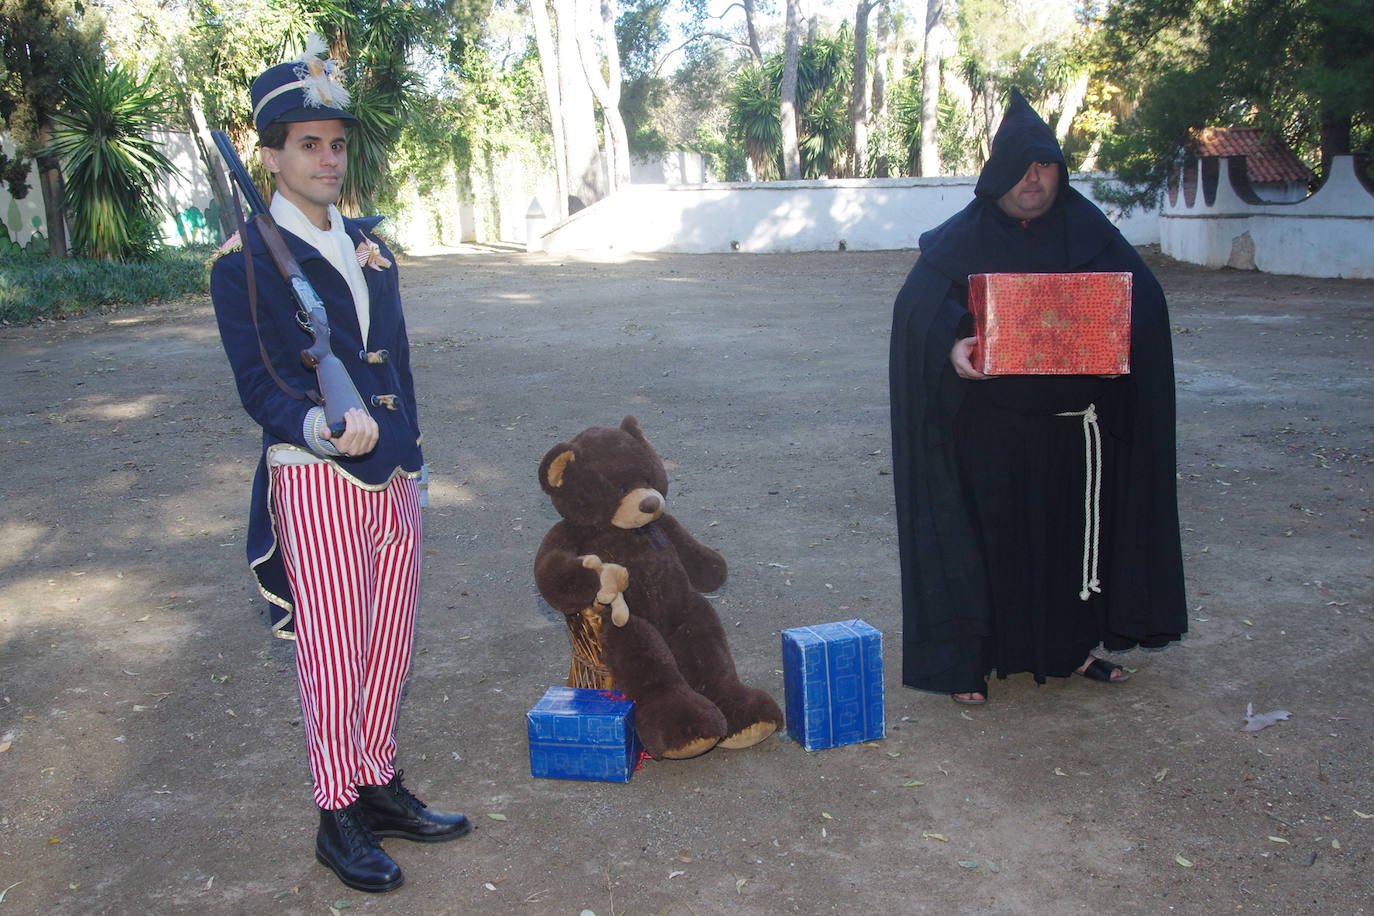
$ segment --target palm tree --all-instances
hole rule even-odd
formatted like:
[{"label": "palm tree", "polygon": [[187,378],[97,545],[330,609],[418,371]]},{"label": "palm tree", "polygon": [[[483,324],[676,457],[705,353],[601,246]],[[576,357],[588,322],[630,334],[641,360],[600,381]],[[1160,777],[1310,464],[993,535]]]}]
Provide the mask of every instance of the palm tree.
[{"label": "palm tree", "polygon": [[734,84],[726,95],[730,112],[729,133],[734,139],[741,143],[758,180],[772,180],[782,173],[780,161],[782,134],[779,116],[778,87],[763,67],[745,66],[737,72]]},{"label": "palm tree", "polygon": [[173,166],[149,137],[151,131],[166,124],[171,116],[170,98],[153,86],[153,74],[141,80],[120,64],[107,70],[98,60],[79,63],[66,82],[67,108],[54,114],[52,140],[45,152],[62,160],[65,177],[65,202],[71,213],[72,247],[79,252],[96,259],[135,260],[148,258],[158,242],[159,183],[173,173]]},{"label": "palm tree", "polygon": [[[848,118],[849,87],[852,79],[852,35],[845,25],[835,36],[812,38],[800,46],[796,71],[796,102],[799,115],[798,138],[802,178],[834,176],[843,170],[852,142]],[[779,104],[784,67],[783,55],[774,55],[761,67],[741,67],[726,100],[730,111],[730,135],[743,145],[759,180],[770,180],[786,173],[783,166],[783,134],[780,121]]]},{"label": "palm tree", "polygon": [[802,116],[800,130],[802,173],[805,178],[835,177],[845,170],[854,139],[848,121],[848,108],[853,78],[853,36],[848,23],[843,21],[838,32],[831,36],[814,38],[803,45],[798,70],[798,96]]}]

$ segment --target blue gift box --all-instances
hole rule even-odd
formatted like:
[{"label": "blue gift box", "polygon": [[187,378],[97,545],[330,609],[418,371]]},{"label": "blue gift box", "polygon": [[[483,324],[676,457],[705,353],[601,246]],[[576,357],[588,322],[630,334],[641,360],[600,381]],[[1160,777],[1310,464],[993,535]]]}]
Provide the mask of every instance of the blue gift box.
[{"label": "blue gift box", "polygon": [[786,723],[789,734],[809,751],[885,737],[881,633],[860,619],[792,629],[782,631]]},{"label": "blue gift box", "polygon": [[634,703],[621,695],[607,691],[556,686],[550,688],[527,714],[531,772],[534,777],[621,782],[628,781],[639,759],[641,746],[634,729]]}]

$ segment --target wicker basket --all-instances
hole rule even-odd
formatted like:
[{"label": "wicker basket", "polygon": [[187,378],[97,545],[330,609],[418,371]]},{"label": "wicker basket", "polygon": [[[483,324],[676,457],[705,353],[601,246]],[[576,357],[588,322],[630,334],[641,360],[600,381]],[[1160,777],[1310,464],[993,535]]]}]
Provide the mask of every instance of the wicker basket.
[{"label": "wicker basket", "polygon": [[604,690],[614,689],[614,682],[608,667],[603,663],[600,638],[604,606],[593,603],[577,614],[566,616],[571,644],[571,665],[568,680],[568,687]]}]

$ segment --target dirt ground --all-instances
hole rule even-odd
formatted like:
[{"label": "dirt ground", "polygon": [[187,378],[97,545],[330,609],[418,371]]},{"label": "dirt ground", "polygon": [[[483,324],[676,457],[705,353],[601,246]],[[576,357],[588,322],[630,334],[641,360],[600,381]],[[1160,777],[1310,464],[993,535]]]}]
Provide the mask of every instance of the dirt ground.
[{"label": "dirt ground", "polygon": [[[206,298],[0,332],[0,446],[7,471],[0,496],[0,913],[325,913],[342,910],[405,914],[1009,913],[1374,913],[1374,539],[1374,284],[1195,269],[1150,255],[1171,301],[1179,392],[1179,489],[1193,628],[1180,646],[1116,657],[1138,673],[1129,683],[994,681],[990,705],[970,710],[900,685],[900,615],[887,422],[886,355],[891,303],[914,252],[634,257],[619,263],[466,249],[403,259],[403,278],[432,479],[418,653],[400,723],[401,768],[421,799],[470,814],[479,829],[452,845],[386,844],[408,876],[403,889],[380,898],[348,890],[312,858],[315,823],[289,644],[269,637],[242,550],[258,434],[239,408]],[[783,698],[779,633],[787,627],[860,617],[884,632],[887,738],[811,754],[786,739],[682,762],[647,762],[627,785],[532,779],[529,775],[524,713],[568,668],[566,629],[533,590],[532,556],[556,517],[536,482],[537,463],[551,446],[590,425],[614,423],[634,412],[670,466],[670,510],[731,562],[731,581],[715,599],[743,677]],[[1292,716],[1258,733],[1241,732],[1247,705]]]}]

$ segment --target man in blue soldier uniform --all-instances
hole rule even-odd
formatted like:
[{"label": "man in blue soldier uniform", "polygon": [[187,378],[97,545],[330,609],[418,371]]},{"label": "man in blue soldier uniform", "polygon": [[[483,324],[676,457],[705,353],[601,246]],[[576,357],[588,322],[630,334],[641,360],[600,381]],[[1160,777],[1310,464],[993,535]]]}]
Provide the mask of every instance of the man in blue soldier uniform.
[{"label": "man in blue soldier uniform", "polygon": [[345,171],[348,127],[355,122],[333,60],[323,59],[319,45],[292,62],[271,67],[254,82],[251,93],[263,164],[274,177],[276,191],[269,209],[289,250],[324,303],[334,349],[366,406],[348,410],[343,432],[331,434],[320,407],[302,395],[318,383],[299,358],[313,337],[254,225],[245,228],[241,249],[219,258],[212,271],[211,291],[220,332],[245,411],[263,428],[263,453],[255,476],[247,555],[264,597],[272,604],[274,632],[295,639],[298,678],[315,800],[320,810],[315,856],[350,887],[370,892],[390,891],[403,883],[402,871],[378,843],[378,836],[435,842],[463,837],[472,827],[466,816],[429,809],[405,788],[395,767],[397,710],[410,663],[421,560],[421,439],[397,274],[391,254],[370,232],[376,220],[346,220],[336,208]]}]

